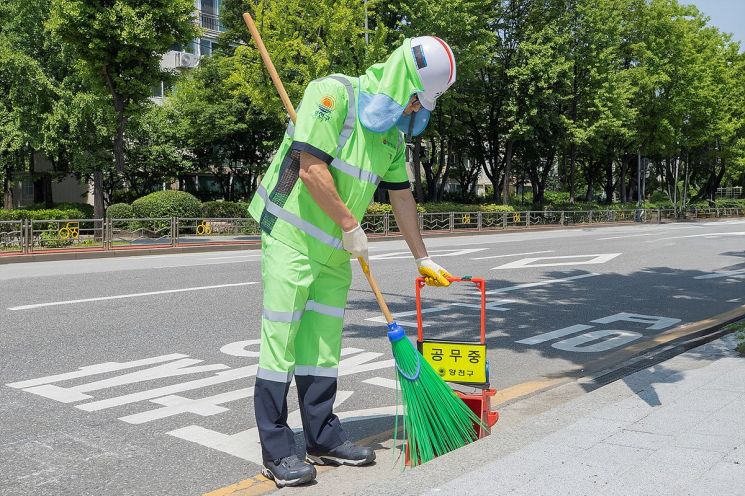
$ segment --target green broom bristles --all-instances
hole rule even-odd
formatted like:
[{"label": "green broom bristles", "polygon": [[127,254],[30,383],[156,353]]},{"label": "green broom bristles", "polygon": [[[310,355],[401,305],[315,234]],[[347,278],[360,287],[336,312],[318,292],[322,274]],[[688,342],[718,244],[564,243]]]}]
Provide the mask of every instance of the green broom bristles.
[{"label": "green broom bristles", "polygon": [[[443,380],[406,337],[403,329],[394,322],[388,325],[389,330],[388,335],[392,345],[392,351],[397,367],[397,382],[401,390],[404,410],[404,422],[403,437],[407,442],[410,463],[412,467],[424,463],[444,454],[468,444],[477,439],[477,433],[473,424],[486,428],[483,423]],[[398,416],[394,431],[398,432]]]}]

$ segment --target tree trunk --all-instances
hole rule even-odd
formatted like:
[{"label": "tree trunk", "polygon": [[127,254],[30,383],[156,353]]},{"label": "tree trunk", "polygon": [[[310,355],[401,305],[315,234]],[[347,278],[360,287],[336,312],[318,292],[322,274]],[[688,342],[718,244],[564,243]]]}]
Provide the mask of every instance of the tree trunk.
[{"label": "tree trunk", "polygon": [[608,158],[606,165],[606,182],[604,190],[606,195],[606,199],[605,203],[611,205],[613,200],[614,181],[613,172],[613,158]]},{"label": "tree trunk", "polygon": [[505,162],[503,184],[502,200],[505,205],[509,204],[509,190],[511,175],[511,166],[513,155],[513,150],[514,146],[512,140],[508,140],[506,144],[505,157]]},{"label": "tree trunk", "polygon": [[576,146],[572,143],[570,154],[570,163],[569,182],[570,204],[575,204],[574,189],[574,177],[576,154]]},{"label": "tree trunk", "polygon": [[620,194],[620,199],[622,203],[626,203],[627,201],[626,181],[627,167],[626,157],[621,158],[621,164],[619,176]]},{"label": "tree trunk", "polygon": [[590,202],[592,198],[594,182],[594,169],[595,165],[592,161],[588,164],[587,183],[587,187],[585,197],[585,202]]},{"label": "tree trunk", "polygon": [[11,169],[7,166],[4,166],[3,183],[3,207],[5,210],[9,210],[13,208],[13,201],[12,180]]},{"label": "tree trunk", "polygon": [[103,171],[97,170],[93,172],[94,206],[94,218],[99,219],[103,218],[105,213],[104,196]]}]

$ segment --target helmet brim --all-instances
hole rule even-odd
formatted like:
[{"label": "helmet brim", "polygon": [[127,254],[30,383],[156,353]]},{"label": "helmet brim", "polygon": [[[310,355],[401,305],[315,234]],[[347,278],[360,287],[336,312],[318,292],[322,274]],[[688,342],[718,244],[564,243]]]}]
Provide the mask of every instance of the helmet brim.
[{"label": "helmet brim", "polygon": [[417,95],[418,99],[424,109],[431,111],[434,111],[436,104],[436,97],[432,97],[428,95],[424,92],[418,92]]}]

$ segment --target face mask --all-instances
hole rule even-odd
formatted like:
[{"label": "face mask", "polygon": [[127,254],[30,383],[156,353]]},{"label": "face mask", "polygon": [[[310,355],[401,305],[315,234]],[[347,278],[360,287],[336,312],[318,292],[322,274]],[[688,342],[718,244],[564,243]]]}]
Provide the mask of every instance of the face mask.
[{"label": "face mask", "polygon": [[397,122],[398,129],[408,135],[410,133],[411,136],[418,136],[426,129],[431,115],[430,111],[422,108],[418,111],[407,115],[401,115]]},{"label": "face mask", "polygon": [[380,133],[387,131],[395,125],[405,109],[385,94],[371,94],[360,91],[359,98],[359,102],[358,113],[361,124],[367,129],[373,132]]}]

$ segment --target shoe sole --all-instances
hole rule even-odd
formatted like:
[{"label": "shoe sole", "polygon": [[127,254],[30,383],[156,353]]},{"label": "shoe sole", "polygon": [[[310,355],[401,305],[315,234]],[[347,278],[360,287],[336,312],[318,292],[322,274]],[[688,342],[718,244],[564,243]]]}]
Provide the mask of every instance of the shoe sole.
[{"label": "shoe sole", "polygon": [[306,462],[316,465],[330,465],[363,466],[372,463],[375,459],[375,455],[373,452],[371,457],[360,460],[353,460],[324,455],[318,456],[306,454]]},{"label": "shoe sole", "polygon": [[303,477],[297,479],[287,480],[280,479],[276,478],[272,472],[268,469],[266,467],[262,467],[261,473],[265,477],[270,480],[274,481],[278,488],[295,486],[304,484],[310,482],[315,478],[314,474],[309,474]]}]

